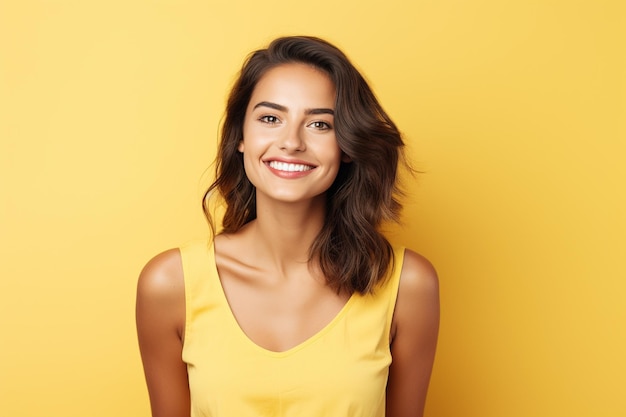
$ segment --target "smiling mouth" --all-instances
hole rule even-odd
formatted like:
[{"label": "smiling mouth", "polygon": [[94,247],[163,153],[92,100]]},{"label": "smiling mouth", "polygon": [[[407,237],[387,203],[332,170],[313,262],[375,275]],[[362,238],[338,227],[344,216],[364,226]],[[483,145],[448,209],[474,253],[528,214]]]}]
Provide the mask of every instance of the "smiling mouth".
[{"label": "smiling mouth", "polygon": [[311,170],[315,168],[314,166],[302,164],[289,163],[277,161],[270,161],[268,164],[270,168],[274,169],[278,171],[291,172],[303,172]]}]

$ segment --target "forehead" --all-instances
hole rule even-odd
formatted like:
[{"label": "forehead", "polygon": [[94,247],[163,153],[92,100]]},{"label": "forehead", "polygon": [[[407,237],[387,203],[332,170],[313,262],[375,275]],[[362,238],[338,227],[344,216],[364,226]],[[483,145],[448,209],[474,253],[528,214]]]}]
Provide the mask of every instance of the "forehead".
[{"label": "forehead", "polygon": [[334,108],[335,94],[335,87],[329,76],[323,71],[310,65],[299,63],[289,63],[280,65],[269,70],[261,77],[254,89],[249,105],[253,106],[260,101],[272,101],[285,106],[303,104],[308,102],[307,106],[322,106]]}]

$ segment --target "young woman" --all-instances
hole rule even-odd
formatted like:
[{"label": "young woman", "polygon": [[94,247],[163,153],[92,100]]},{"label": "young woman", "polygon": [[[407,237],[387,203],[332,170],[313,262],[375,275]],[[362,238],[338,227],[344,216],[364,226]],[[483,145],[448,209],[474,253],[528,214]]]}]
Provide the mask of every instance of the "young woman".
[{"label": "young woman", "polygon": [[249,417],[269,416],[320,417],[324,416],[421,417],[435,352],[439,318],[438,283],[435,271],[428,261],[411,250],[392,246],[379,231],[380,222],[397,219],[399,211],[396,179],[403,143],[399,131],[377,101],[366,82],[341,51],[323,40],[310,37],[287,37],[274,40],[268,48],[254,52],[245,63],[229,97],[216,166],[216,179],[205,195],[204,207],[213,229],[208,200],[215,194],[222,196],[226,209],[222,222],[224,228],[208,242],[195,242],[159,254],[146,265],[139,279],[137,302],[138,336],[154,417],[203,416]]}]

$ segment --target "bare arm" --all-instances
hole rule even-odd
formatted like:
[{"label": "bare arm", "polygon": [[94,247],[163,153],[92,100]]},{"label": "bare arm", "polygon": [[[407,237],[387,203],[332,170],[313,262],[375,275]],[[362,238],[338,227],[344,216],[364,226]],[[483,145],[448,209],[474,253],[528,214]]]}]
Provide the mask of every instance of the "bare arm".
[{"label": "bare arm", "polygon": [[387,388],[387,417],[422,417],[436,348],[439,323],[439,300],[438,279],[435,270],[427,260],[414,252],[406,250],[392,327],[392,342],[391,346],[392,360]]},{"label": "bare arm", "polygon": [[183,274],[180,253],[176,248],[162,253],[149,261],[140,274],[137,291],[136,318],[139,344],[150,400],[153,417],[190,417],[189,391],[186,365],[182,360],[182,347],[185,318],[185,298]]}]

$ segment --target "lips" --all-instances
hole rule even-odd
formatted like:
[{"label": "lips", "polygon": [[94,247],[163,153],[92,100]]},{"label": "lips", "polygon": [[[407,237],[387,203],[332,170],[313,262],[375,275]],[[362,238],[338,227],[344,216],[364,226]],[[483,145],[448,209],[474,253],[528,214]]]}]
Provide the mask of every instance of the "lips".
[{"label": "lips", "polygon": [[306,161],[291,159],[279,159],[269,158],[263,161],[263,162],[273,174],[281,178],[288,179],[296,179],[308,176],[318,166],[313,165]]}]

